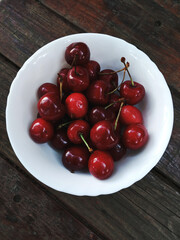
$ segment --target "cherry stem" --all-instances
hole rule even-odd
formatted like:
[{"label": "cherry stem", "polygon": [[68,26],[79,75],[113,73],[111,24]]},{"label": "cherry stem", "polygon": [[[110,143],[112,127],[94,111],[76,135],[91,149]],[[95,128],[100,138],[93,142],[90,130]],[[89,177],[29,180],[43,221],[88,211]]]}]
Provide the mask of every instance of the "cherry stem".
[{"label": "cherry stem", "polygon": [[89,146],[82,133],[80,133],[80,136],[82,140],[88,149],[88,150],[91,154],[93,151],[93,149],[89,147]]},{"label": "cherry stem", "polygon": [[62,76],[58,73],[59,78],[60,92],[60,99],[62,102],[62,88],[63,80]]},{"label": "cherry stem", "polygon": [[117,101],[113,102],[105,107],[103,108],[106,109],[107,109],[116,103],[123,101],[124,101],[124,98],[121,98]]},{"label": "cherry stem", "polygon": [[111,75],[122,71],[126,69],[124,68],[122,68],[122,69],[108,73],[104,73],[100,72],[97,74],[102,75]]},{"label": "cherry stem", "polygon": [[117,117],[116,118],[114,126],[114,130],[116,131],[118,122],[120,116],[121,110],[124,104],[124,101],[123,101],[120,106]]},{"label": "cherry stem", "polygon": [[130,73],[127,67],[126,66],[127,64],[129,67],[129,63],[128,61],[125,65],[125,58],[123,57],[122,56],[121,61],[123,64],[124,64],[126,69],[131,81],[132,86],[134,86],[134,82],[133,81]]},{"label": "cherry stem", "polygon": [[71,66],[71,69],[74,65],[75,69],[75,74],[78,76],[80,76],[78,72],[77,74],[76,67],[76,62],[78,55],[76,54],[73,59]]},{"label": "cherry stem", "polygon": [[58,129],[59,129],[73,122],[74,121],[70,121],[59,125],[57,128]]}]

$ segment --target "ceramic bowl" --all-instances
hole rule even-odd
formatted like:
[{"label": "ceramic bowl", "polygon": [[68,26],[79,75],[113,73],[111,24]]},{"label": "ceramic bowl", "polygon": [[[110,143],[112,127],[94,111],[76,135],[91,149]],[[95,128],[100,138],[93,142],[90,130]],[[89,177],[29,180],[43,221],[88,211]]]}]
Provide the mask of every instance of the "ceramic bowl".
[{"label": "ceramic bowl", "polygon": [[[6,116],[6,122],[8,135],[13,149],[19,160],[30,173],[41,182],[54,189],[63,192],[75,195],[80,195],[95,196],[103,194],[110,194],[128,187],[141,179],[157,164],[164,152],[168,144],[171,135],[173,123],[173,106],[170,91],[162,74],[157,67],[146,54],[138,49],[133,45],[121,39],[107,35],[91,33],[84,33],[63,37],[47,44],[36,52],[25,62],[12,83],[7,101]],[[56,83],[57,72],[63,67],[67,66],[64,57],[64,53],[67,46],[73,42],[79,41],[84,42],[89,46],[91,54],[91,59],[99,62],[102,70],[106,68],[117,70],[123,67],[120,59],[123,55],[130,64],[129,70],[134,80],[140,83],[145,87],[146,93],[144,100],[137,106],[142,110],[145,125],[149,133],[149,140],[146,146],[142,149],[138,151],[130,152],[120,161],[115,163],[115,170],[113,174],[109,179],[103,180],[99,180],[95,178],[87,172],[79,172],[72,174],[64,167],[61,160],[62,154],[55,151],[47,144],[37,144],[32,141],[29,135],[29,128],[32,122],[37,117],[37,90],[39,86],[45,82],[49,82]],[[122,79],[122,73],[119,73],[119,78]]]}]

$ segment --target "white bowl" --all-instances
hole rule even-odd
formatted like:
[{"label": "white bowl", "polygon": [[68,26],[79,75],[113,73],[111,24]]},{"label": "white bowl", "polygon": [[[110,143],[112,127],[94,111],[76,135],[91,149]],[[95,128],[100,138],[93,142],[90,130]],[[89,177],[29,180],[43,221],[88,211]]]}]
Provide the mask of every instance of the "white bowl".
[{"label": "white bowl", "polygon": [[[171,95],[165,80],[163,76],[156,66],[147,55],[132,45],[121,39],[106,35],[91,33],[86,33],[67,36],[56,40],[44,46],[35,53],[27,60],[18,73],[11,86],[7,102],[6,117],[7,130],[10,141],[15,153],[20,161],[29,172],[40,181],[53,189],[75,195],[81,195],[96,196],[102,194],[110,194],[128,187],[145,176],[157,163],[163,154],[168,144],[171,135],[173,123],[173,107]],[[149,140],[147,144],[141,151],[131,152],[126,155],[121,161],[115,163],[115,170],[112,176],[106,180],[99,180],[95,178],[88,173],[70,173],[62,164],[61,159],[61,155],[55,151],[47,144],[37,144],[33,142],[29,136],[29,128],[37,113],[37,90],[40,85],[45,82],[49,82],[56,83],[57,72],[66,65],[64,54],[66,47],[73,42],[79,41],[84,42],[89,46],[91,53],[91,59],[96,60],[100,63],[101,69],[110,68],[117,70],[123,66],[120,59],[123,55],[130,64],[130,71],[134,80],[144,85],[146,91],[146,95],[139,107],[142,111],[144,119],[144,123],[149,133]],[[119,76],[122,76],[120,72]]]}]

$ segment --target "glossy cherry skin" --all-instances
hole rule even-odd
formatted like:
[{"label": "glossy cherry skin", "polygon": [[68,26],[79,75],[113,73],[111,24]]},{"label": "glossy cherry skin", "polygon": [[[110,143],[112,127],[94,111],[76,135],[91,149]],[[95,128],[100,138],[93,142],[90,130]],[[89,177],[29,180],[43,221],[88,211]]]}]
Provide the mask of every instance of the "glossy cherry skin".
[{"label": "glossy cherry skin", "polygon": [[66,168],[72,172],[84,169],[89,167],[88,166],[89,152],[86,147],[78,146],[74,146],[67,148],[64,153],[62,159],[63,164]]},{"label": "glossy cherry skin", "polygon": [[[99,80],[102,80],[106,82],[108,86],[108,92],[112,92],[111,91],[118,87],[118,77],[117,73],[112,73],[114,74],[107,74],[103,75],[99,74]],[[114,72],[114,71],[110,69],[106,69],[100,72],[101,73],[110,73]]]},{"label": "glossy cherry skin", "polygon": [[29,132],[31,137],[34,142],[39,143],[45,143],[52,139],[54,133],[54,129],[52,125],[52,124],[41,118],[36,118],[38,119],[34,120],[30,127]]},{"label": "glossy cherry skin", "polygon": [[124,146],[130,149],[136,150],[141,148],[147,143],[148,139],[148,133],[146,128],[141,124],[131,124],[126,127],[123,133],[123,135],[122,137]]},{"label": "glossy cherry skin", "polygon": [[[70,44],[66,49],[65,54],[65,58],[68,64],[72,65],[73,62],[75,63],[73,65],[83,65],[88,63],[90,58],[90,51],[88,47],[85,43],[81,42],[77,42]],[[75,58],[75,62],[74,60]]]},{"label": "glossy cherry skin", "polygon": [[71,143],[67,135],[67,130],[65,128],[61,128],[57,130],[56,130],[52,139],[51,140],[51,146],[57,150],[62,150],[70,146]]},{"label": "glossy cherry skin", "polygon": [[108,107],[108,109],[104,109],[106,108],[99,106],[95,106],[97,107],[93,107],[89,112],[88,118],[89,122],[93,125],[98,122],[104,120],[113,121],[115,118],[115,113],[110,110]]},{"label": "glossy cherry skin", "polygon": [[120,141],[115,145],[116,146],[112,148],[109,152],[113,158],[114,161],[119,161],[126,153],[126,148]]},{"label": "glossy cherry skin", "polygon": [[38,111],[41,117],[46,120],[50,121],[54,121],[59,120],[63,118],[65,114],[65,108],[64,104],[61,103],[59,95],[51,92],[44,95],[39,99],[38,104]]},{"label": "glossy cherry skin", "polygon": [[86,98],[83,94],[79,93],[72,93],[66,98],[65,103],[67,114],[73,119],[83,118],[87,113],[88,109],[88,102]]},{"label": "glossy cherry skin", "polygon": [[98,79],[98,74],[100,71],[100,66],[98,62],[91,60],[85,65],[84,66],[87,70],[89,75],[90,81],[93,81]]},{"label": "glossy cherry skin", "polygon": [[69,88],[72,92],[81,92],[87,89],[89,85],[89,75],[87,69],[81,66],[76,66],[69,70],[68,74],[67,75],[67,81]]},{"label": "glossy cherry skin", "polygon": [[117,113],[119,110],[121,103],[122,102],[117,102],[120,98],[120,96],[115,93],[111,93],[113,94],[110,94],[109,100],[109,104],[114,103],[113,105],[108,108],[112,110],[110,111],[113,111]]},{"label": "glossy cherry skin", "polygon": [[114,168],[114,162],[112,157],[109,153],[104,151],[96,150],[91,155],[89,159],[88,165],[89,171],[93,176],[101,180],[107,179],[108,178],[112,175]]},{"label": "glossy cherry skin", "polygon": [[120,91],[120,96],[125,98],[127,104],[134,105],[138,103],[144,98],[145,94],[145,88],[140,83],[134,82],[134,86],[132,86],[132,84],[130,80],[129,81],[125,81],[125,82],[121,84]]},{"label": "glossy cherry skin", "polygon": [[62,88],[63,92],[68,92],[70,91],[69,86],[67,80],[67,75],[69,70],[68,68],[64,68],[60,70],[58,74],[57,80],[57,84],[59,88],[60,80],[62,81]]},{"label": "glossy cherry skin", "polygon": [[107,105],[109,99],[108,90],[107,84],[103,81],[101,80],[97,80],[90,84],[89,88],[87,90],[86,96],[90,103],[95,104],[93,105],[103,106]]},{"label": "glossy cherry skin", "polygon": [[53,92],[57,94],[59,94],[59,90],[57,86],[55,84],[49,83],[45,83],[41,85],[38,89],[38,98],[40,98],[44,95],[49,92]]},{"label": "glossy cherry skin", "polygon": [[75,144],[79,144],[83,143],[82,138],[81,140],[80,134],[82,134],[85,139],[88,139],[90,130],[90,126],[89,125],[86,121],[82,120],[75,120],[75,121],[71,123],[68,127],[67,132],[68,137],[71,142]]},{"label": "glossy cherry skin", "polygon": [[125,125],[136,124],[140,123],[141,125],[143,122],[143,118],[141,113],[139,109],[135,107],[130,105],[125,105],[127,106],[123,106],[121,110],[120,117],[120,122]]},{"label": "glossy cherry skin", "polygon": [[92,143],[98,148],[96,149],[103,150],[108,150],[112,148],[116,145],[118,141],[118,137],[116,135],[114,131],[113,124],[110,122],[106,120],[102,120],[104,121],[97,122],[92,128],[90,132],[90,136]]}]

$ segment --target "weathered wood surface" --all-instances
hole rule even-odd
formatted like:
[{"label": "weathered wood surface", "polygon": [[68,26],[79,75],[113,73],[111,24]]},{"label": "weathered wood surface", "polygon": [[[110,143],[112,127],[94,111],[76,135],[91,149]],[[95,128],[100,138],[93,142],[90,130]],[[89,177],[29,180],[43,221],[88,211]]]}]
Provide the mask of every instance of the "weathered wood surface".
[{"label": "weathered wood surface", "polygon": [[[110,1],[84,1],[80,0],[74,1],[53,1],[45,0],[37,1],[33,0],[19,1],[2,0],[0,4],[0,100],[0,172],[1,176],[0,187],[0,240],[19,239],[58,239],[101,239],[105,240],[128,239],[170,239],[180,239],[180,193],[179,189],[180,177],[180,99],[179,92],[180,88],[179,73],[178,69],[180,65],[179,53],[177,48],[180,34],[178,29],[179,23],[179,13],[180,5],[178,1],[163,1],[159,0],[149,1],[120,1],[116,0]],[[7,137],[5,123],[5,112],[6,100],[10,85],[17,72],[26,59],[35,51],[44,44],[59,37],[78,32],[96,32],[107,33],[124,39],[134,44],[148,54],[156,63],[164,74],[170,88],[173,97],[175,114],[175,122],[172,136],[168,148],[157,166],[142,180],[127,189],[112,195],[95,197],[76,197],[54,191],[35,180],[22,166],[14,154]]]}]

